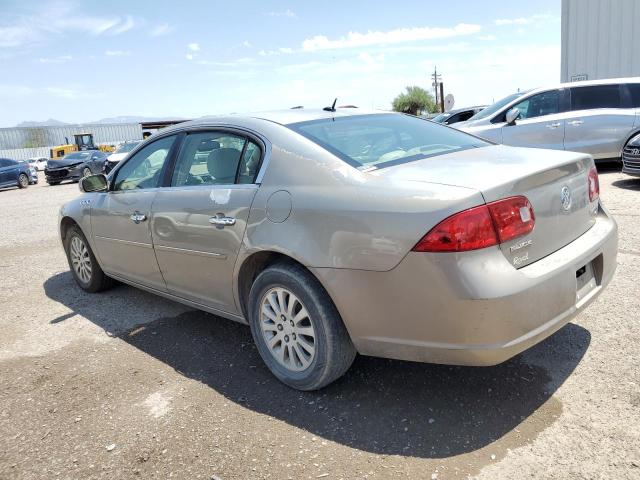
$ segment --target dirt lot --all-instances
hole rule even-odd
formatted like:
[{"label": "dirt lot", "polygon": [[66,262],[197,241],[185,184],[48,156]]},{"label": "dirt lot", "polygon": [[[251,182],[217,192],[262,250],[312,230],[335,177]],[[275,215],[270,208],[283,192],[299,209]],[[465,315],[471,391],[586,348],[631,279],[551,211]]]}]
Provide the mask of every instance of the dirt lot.
[{"label": "dirt lot", "polygon": [[252,344],[248,328],[123,285],[100,295],[87,295],[74,285],[57,234],[58,206],[79,194],[76,184],[50,187],[42,183],[24,190],[0,190],[0,330],[0,479],[70,478],[308,479],[397,478],[640,478],[640,182],[611,169],[601,172],[602,198],[620,223],[619,271],[607,291],[584,313],[542,344],[504,364],[489,368],[464,368],[418,364],[359,357],[346,377],[318,393],[298,393],[283,386],[268,373]]}]

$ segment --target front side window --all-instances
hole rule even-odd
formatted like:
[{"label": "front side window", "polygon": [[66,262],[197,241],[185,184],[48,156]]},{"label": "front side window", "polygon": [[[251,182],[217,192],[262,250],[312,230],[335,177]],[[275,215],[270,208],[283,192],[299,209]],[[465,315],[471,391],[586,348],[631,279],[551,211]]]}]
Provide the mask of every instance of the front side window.
[{"label": "front side window", "polygon": [[208,185],[225,185],[239,183],[253,183],[261,155],[259,147],[254,143],[241,136],[226,132],[217,132],[204,132],[192,133],[187,136],[184,142],[172,176],[171,186]]},{"label": "front side window", "polygon": [[176,137],[177,136],[173,135],[158,140],[146,146],[129,159],[121,168],[117,170],[113,190],[117,191],[122,190],[129,190],[155,188],[160,186],[163,168]]},{"label": "front side window", "polygon": [[597,86],[577,87],[571,88],[571,111],[607,108],[621,108],[620,90],[619,85],[595,85]]},{"label": "front side window", "polygon": [[525,119],[532,118],[559,113],[559,108],[560,98],[559,91],[555,90],[547,92],[541,93],[530,97],[514,106],[514,108],[518,108],[520,112],[519,119]]},{"label": "front side window", "polygon": [[288,127],[308,138],[354,167],[363,169],[384,167],[467,149],[487,146],[489,143],[457,130],[445,127],[440,124],[406,115],[396,114],[374,114],[322,119],[292,124]]}]

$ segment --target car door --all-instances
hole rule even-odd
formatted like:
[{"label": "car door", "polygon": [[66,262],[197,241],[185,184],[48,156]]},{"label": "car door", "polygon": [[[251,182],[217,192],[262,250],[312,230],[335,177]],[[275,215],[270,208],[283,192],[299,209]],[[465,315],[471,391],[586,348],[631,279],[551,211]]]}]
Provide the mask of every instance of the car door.
[{"label": "car door", "polygon": [[149,221],[153,202],[165,177],[169,158],[173,154],[177,136],[171,135],[154,141],[139,151],[118,169],[111,181],[109,191],[98,194],[91,206],[91,222],[95,246],[102,268],[106,272],[165,292],[166,288],[154,253]]},{"label": "car door", "polygon": [[502,143],[508,145],[526,147],[558,149],[564,149],[564,139],[565,123],[561,105],[562,94],[560,90],[556,89],[529,96],[514,106],[521,112],[514,124],[504,124],[502,128]]},{"label": "car door", "polygon": [[245,231],[251,205],[258,188],[254,181],[261,159],[263,149],[259,140],[234,131],[219,130],[189,132],[185,138],[175,163],[169,188],[158,191],[152,210],[152,236],[157,259],[169,292],[186,299],[230,313],[236,313],[232,284],[233,270]]},{"label": "car door", "polygon": [[566,150],[588,153],[592,155],[597,159],[612,158],[619,158],[625,142],[633,127],[635,120],[635,108],[623,108],[621,85],[615,84],[577,87],[571,87],[571,110],[566,119],[565,139],[564,144]]}]

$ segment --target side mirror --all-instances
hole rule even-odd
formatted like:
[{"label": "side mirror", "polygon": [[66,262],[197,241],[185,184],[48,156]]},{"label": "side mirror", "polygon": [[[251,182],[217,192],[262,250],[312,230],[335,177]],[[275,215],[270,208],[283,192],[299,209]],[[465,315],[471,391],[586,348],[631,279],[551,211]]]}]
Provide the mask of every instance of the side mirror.
[{"label": "side mirror", "polygon": [[514,125],[516,120],[517,120],[520,115],[520,113],[519,109],[514,107],[514,108],[510,109],[506,114],[506,121],[508,125]]},{"label": "side mirror", "polygon": [[79,182],[79,188],[81,192],[88,193],[93,192],[108,191],[108,182],[107,177],[103,174],[97,174],[81,178]]}]

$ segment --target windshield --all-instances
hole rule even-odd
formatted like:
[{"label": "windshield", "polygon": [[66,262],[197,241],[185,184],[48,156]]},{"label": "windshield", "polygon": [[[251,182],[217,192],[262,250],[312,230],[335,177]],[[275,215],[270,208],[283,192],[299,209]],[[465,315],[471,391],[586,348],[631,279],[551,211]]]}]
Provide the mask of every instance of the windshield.
[{"label": "windshield", "polygon": [[470,118],[468,121],[476,120],[488,117],[499,111],[501,109],[506,105],[524,95],[529,91],[523,91],[510,95],[487,107],[482,110]]},{"label": "windshield", "polygon": [[70,153],[63,158],[68,159],[78,159],[82,160],[86,159],[91,156],[92,152],[84,151],[85,152],[80,152]]},{"label": "windshield", "polygon": [[363,169],[380,168],[471,148],[486,146],[488,143],[477,138],[430,121],[406,115],[396,114],[374,114],[322,119],[288,125],[291,129],[310,139],[354,167]]},{"label": "windshield", "polygon": [[445,120],[450,116],[451,116],[451,113],[442,113],[431,119],[431,120],[435,122],[441,123]]},{"label": "windshield", "polygon": [[114,153],[127,153],[134,149],[134,147],[138,145],[141,142],[129,142],[121,144],[117,149],[116,149]]}]

